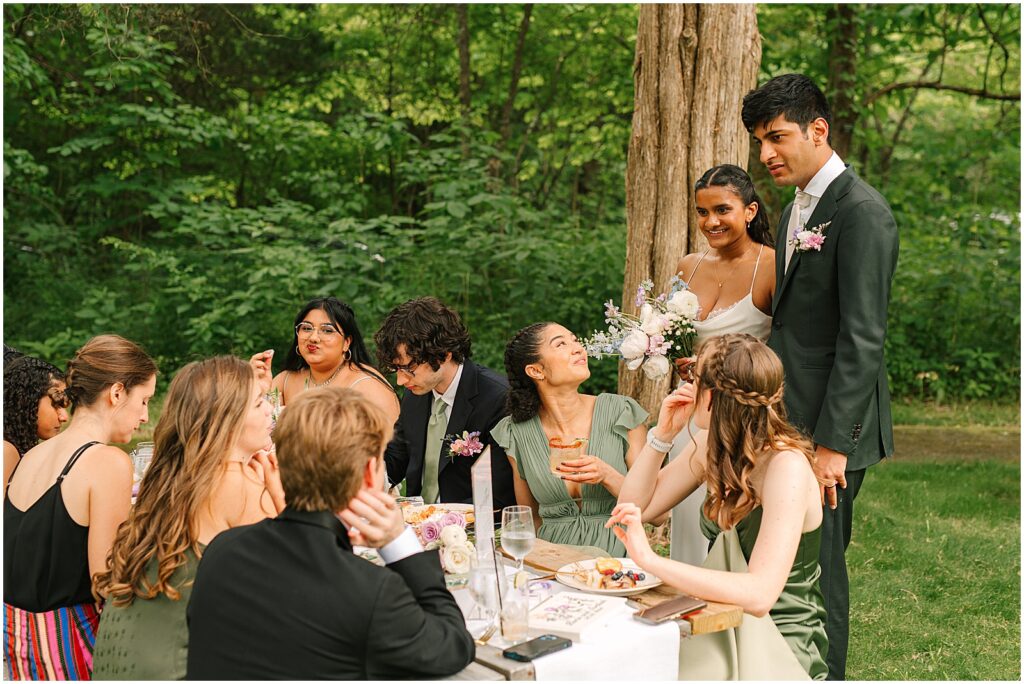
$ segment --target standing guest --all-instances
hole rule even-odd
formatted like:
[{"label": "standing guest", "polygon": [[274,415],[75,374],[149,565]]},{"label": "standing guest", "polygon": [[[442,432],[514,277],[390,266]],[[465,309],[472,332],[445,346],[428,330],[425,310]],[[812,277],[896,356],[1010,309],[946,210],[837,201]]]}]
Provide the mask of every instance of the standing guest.
[{"label": "standing guest", "polygon": [[[586,351],[573,334],[562,325],[547,322],[533,324],[517,332],[505,349],[505,363],[511,387],[508,397],[509,416],[501,420],[493,430],[494,437],[505,450],[512,465],[517,502],[532,507],[535,522],[540,522],[537,536],[553,543],[600,547],[613,556],[624,556],[625,548],[606,525],[628,470],[645,444],[647,412],[631,398],[605,392],[597,397],[580,393],[579,386],[590,377]],[[557,474],[550,469],[549,443],[554,437],[567,444],[581,437],[587,438],[587,455],[560,463]]]},{"label": "standing guest", "polygon": [[4,462],[3,481],[4,486],[23,455],[41,440],[47,440],[59,434],[61,426],[69,420],[64,374],[54,366],[42,360],[27,356],[19,356],[4,368],[3,383],[4,396],[3,401]]},{"label": "standing guest", "polygon": [[[502,449],[492,438],[491,431],[504,414],[508,384],[505,377],[470,360],[471,340],[458,315],[435,298],[426,297],[406,302],[389,312],[375,336],[379,361],[396,374],[397,383],[405,388],[394,438],[385,455],[389,480],[394,485],[406,479],[408,496],[421,495],[426,503],[447,502],[472,503],[471,468],[486,445],[491,447],[492,487],[495,513],[515,503],[511,468]],[[471,456],[451,452],[450,443],[464,432],[478,432],[479,444]]]},{"label": "standing guest", "polygon": [[[437,550],[423,552],[412,530],[405,526],[399,506],[383,490],[386,483],[383,452],[393,430],[381,410],[356,391],[332,387],[304,393],[285,410],[274,433],[288,507],[276,518],[223,532],[208,545],[197,573],[188,610],[190,637],[187,675],[189,679],[418,679],[451,675],[467,666],[475,656],[474,646],[456,602],[446,587]],[[388,568],[381,568],[352,554],[352,543],[376,547]]]},{"label": "standing guest", "polygon": [[[695,184],[695,201],[698,227],[709,245],[704,252],[685,255],[678,265],[678,274],[700,301],[700,311],[694,325],[698,344],[714,336],[730,333],[747,333],[765,341],[771,332],[771,303],[775,287],[774,252],[767,215],[750,177],[743,169],[730,163],[709,168]],[[706,492],[703,486],[672,510],[670,558],[699,565],[707,555],[707,544],[699,531],[700,511]],[[689,431],[682,431],[668,456],[675,458],[689,442]],[[686,380],[691,359],[680,360],[680,371]]]},{"label": "standing guest", "polygon": [[155,433],[154,458],[142,481],[139,494],[126,523],[120,527],[108,558],[108,569],[95,577],[96,593],[106,600],[99,626],[94,655],[94,679],[172,680],[184,678],[189,640],[186,613],[192,582],[204,548],[223,530],[260,521],[284,509],[284,494],[274,457],[270,454],[271,408],[249,365],[235,357],[223,356],[189,364],[178,372],[171,383]]},{"label": "standing guest", "polygon": [[[748,615],[734,635],[725,640],[713,639],[680,651],[680,673],[686,679],[824,679],[827,673],[823,599],[818,585],[822,514],[810,443],[787,422],[783,405],[783,368],[778,358],[764,343],[747,334],[728,334],[712,338],[700,347],[693,380],[666,397],[649,442],[626,479],[608,525],[625,545],[630,558],[670,586],[706,600],[740,605]],[[715,544],[703,568],[661,557],[650,548],[643,526],[689,495],[704,481],[708,494],[702,509],[702,529]],[[663,458],[674,436],[692,422],[700,429],[680,457],[661,469]]]},{"label": "standing guest", "polygon": [[380,407],[393,422],[399,418],[399,404],[394,389],[374,366],[365,345],[353,311],[348,305],[334,297],[313,298],[300,310],[294,321],[294,336],[284,363],[284,370],[271,380],[272,349],[252,355],[250,362],[265,390],[276,389],[280,394],[283,406],[308,389],[331,385],[356,389]]},{"label": "standing guest", "polygon": [[830,146],[830,108],[821,90],[805,75],[787,74],[773,79],[743,97],[742,122],[760,147],[760,157],[778,186],[796,186],[795,200],[783,211],[778,232],[776,258],[777,287],[773,298],[773,331],[768,343],[782,360],[787,382],[786,406],[792,423],[812,437],[815,448],[815,469],[825,510],[821,549],[822,583],[828,616],[829,679],[844,679],[848,645],[849,589],[845,552],[851,538],[854,501],[864,481],[867,468],[893,453],[893,436],[884,352],[888,303],[898,255],[898,231],[886,199],[848,168]]},{"label": "standing guest", "polygon": [[136,344],[115,335],[102,335],[87,342],[68,363],[66,394],[72,405],[72,418],[64,432],[30,449],[19,462],[6,487],[4,505],[4,656],[11,679],[90,679],[98,614],[92,592],[91,576],[105,569],[106,559],[119,525],[126,519],[131,504],[132,462],[122,450],[106,443],[129,443],[133,432],[148,419],[148,403],[155,391],[157,367]]}]

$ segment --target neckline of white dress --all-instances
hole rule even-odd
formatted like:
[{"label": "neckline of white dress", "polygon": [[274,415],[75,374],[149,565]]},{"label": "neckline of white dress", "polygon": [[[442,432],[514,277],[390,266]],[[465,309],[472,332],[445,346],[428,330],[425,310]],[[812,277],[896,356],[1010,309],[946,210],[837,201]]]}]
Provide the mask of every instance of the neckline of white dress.
[{"label": "neckline of white dress", "polygon": [[750,298],[753,308],[764,314],[752,304],[752,293],[748,293],[744,297],[730,305],[725,307],[713,309],[705,319],[695,321],[695,323],[706,323],[727,313],[735,308],[746,300]]}]

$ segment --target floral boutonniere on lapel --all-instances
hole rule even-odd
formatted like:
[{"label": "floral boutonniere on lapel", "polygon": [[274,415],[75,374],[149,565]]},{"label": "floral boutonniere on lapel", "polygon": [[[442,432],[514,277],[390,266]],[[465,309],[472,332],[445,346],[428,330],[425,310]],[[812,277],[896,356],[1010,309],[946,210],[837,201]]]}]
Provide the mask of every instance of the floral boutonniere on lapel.
[{"label": "floral boutonniere on lapel", "polygon": [[796,252],[820,251],[827,236],[823,233],[830,225],[832,221],[828,221],[817,226],[797,232],[794,237],[789,240],[789,244],[791,244]]},{"label": "floral boutonniere on lapel", "polygon": [[455,435],[447,435],[445,439],[449,446],[448,456],[452,461],[456,456],[467,457],[473,457],[479,455],[483,450],[484,446],[480,439],[480,432],[476,431],[472,432],[464,431],[461,436]]}]

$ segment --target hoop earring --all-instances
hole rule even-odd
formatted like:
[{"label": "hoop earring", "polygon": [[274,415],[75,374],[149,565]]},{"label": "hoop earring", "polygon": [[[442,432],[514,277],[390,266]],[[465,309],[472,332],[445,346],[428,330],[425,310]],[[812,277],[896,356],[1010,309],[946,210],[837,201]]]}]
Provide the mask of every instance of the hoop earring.
[{"label": "hoop earring", "polygon": [[297,355],[301,356],[301,354],[300,349],[298,345],[296,345],[295,350]]},{"label": "hoop earring", "polygon": [[350,349],[346,349],[344,354],[344,358],[346,362],[347,362],[351,361],[352,355],[352,354]]}]

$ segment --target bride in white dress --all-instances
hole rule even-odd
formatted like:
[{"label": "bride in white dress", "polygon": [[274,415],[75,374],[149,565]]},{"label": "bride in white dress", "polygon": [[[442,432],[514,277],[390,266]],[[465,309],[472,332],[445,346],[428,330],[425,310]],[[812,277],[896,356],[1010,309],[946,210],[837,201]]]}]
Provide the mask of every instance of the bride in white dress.
[{"label": "bride in white dress", "polygon": [[[705,251],[686,255],[680,262],[677,272],[700,301],[699,320],[695,322],[698,344],[708,338],[728,333],[748,333],[765,342],[771,331],[771,305],[776,283],[775,254],[767,216],[749,175],[738,166],[727,164],[710,168],[694,185],[699,229],[709,244]],[[699,511],[704,502],[706,489],[703,485],[672,510],[670,555],[672,559],[700,565],[707,555],[708,543],[699,529]],[[690,440],[690,434],[695,428],[691,424],[691,429],[680,432],[669,455],[673,459]],[[689,363],[682,362],[679,372],[686,381],[689,371]]]}]

